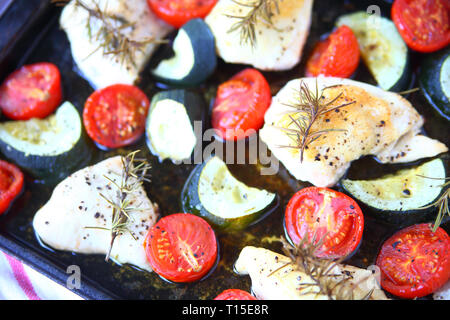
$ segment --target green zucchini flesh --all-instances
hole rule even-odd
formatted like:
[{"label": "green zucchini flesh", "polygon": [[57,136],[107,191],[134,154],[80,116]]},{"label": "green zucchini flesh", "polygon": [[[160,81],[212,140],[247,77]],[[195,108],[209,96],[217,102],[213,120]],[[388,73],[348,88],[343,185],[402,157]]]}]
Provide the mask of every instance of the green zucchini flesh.
[{"label": "green zucchini flesh", "polygon": [[17,164],[24,169],[41,178],[56,172],[70,172],[71,169],[76,168],[81,159],[86,159],[88,153],[86,144],[84,140],[80,115],[74,106],[70,102],[66,102],[57,109],[56,113],[44,119],[38,119],[34,118],[26,121],[11,121],[0,123],[0,150],[5,157]]},{"label": "green zucchini flesh", "polygon": [[337,26],[346,25],[351,28],[358,40],[359,45],[362,57],[366,65],[376,80],[379,86],[385,90],[398,91],[404,90],[409,85],[411,72],[410,74],[408,55],[408,50],[407,46],[398,32],[393,22],[386,18],[375,15],[370,15],[362,11],[345,15],[339,18],[337,22]]},{"label": "green zucchini flesh", "polygon": [[166,60],[162,60],[152,72],[153,76],[161,81],[169,83],[190,86],[194,86],[199,84],[206,80],[214,71],[217,65],[217,58],[215,48],[215,40],[213,35],[207,24],[201,19],[193,19],[184,25],[179,31],[173,42],[173,46],[174,56]]},{"label": "green zucchini flesh", "polygon": [[446,175],[446,170],[443,161],[438,158],[414,167],[400,170],[393,174],[391,174],[372,180],[353,180],[345,179],[341,181],[341,185],[347,193],[367,207],[379,217],[387,221],[402,224],[414,223],[426,220],[429,209],[422,208],[437,200],[442,193]]},{"label": "green zucchini flesh", "polygon": [[245,185],[234,177],[228,169],[226,164],[219,158],[215,156],[194,169],[186,183],[182,191],[181,198],[181,204],[184,212],[192,213],[201,216],[207,220],[213,225],[219,229],[236,230],[240,230],[259,221],[274,210],[277,207],[278,203],[276,194]]},{"label": "green zucchini flesh", "polygon": [[427,56],[424,59],[421,66],[419,76],[419,81],[424,94],[427,99],[437,112],[442,116],[448,120],[450,120],[450,47]]}]

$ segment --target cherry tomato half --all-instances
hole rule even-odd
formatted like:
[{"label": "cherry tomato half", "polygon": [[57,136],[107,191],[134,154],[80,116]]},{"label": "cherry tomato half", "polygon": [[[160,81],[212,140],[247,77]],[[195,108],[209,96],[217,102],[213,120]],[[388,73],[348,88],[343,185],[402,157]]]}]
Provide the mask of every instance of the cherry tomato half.
[{"label": "cherry tomato half", "polygon": [[219,294],[214,300],[257,300],[256,298],[247,292],[239,289],[228,289]]},{"label": "cherry tomato half", "polygon": [[391,13],[392,18],[400,34],[409,47],[415,51],[424,52],[433,52],[445,47],[450,44],[450,2],[447,0],[395,0],[392,6]]},{"label": "cherry tomato half", "polygon": [[83,113],[83,121],[89,136],[96,142],[104,147],[115,148],[126,146],[136,142],[143,134],[145,130],[145,124],[150,102],[146,95],[138,88],[131,85],[117,84],[96,91],[87,99]]},{"label": "cherry tomato half", "polygon": [[316,242],[323,239],[323,244],[316,252],[317,256],[333,259],[347,256],[356,250],[361,240],[364,227],[364,218],[361,210],[357,203],[351,198],[344,194],[327,188],[309,187],[300,190],[291,198],[286,208],[285,217],[285,225],[286,231],[289,237],[294,244],[299,244],[302,238],[307,235],[308,241],[312,241],[315,235]]},{"label": "cherry tomato half", "polygon": [[61,78],[59,70],[54,64],[43,62],[24,66],[10,74],[5,80],[0,87],[0,108],[7,117],[16,120],[27,120],[33,118],[45,118],[55,110],[60,104],[62,100]]},{"label": "cherry tomato half", "polygon": [[219,86],[212,112],[212,126],[220,137],[225,140],[237,140],[242,139],[251,135],[250,129],[255,131],[261,128],[264,123],[264,116],[271,103],[271,93],[269,85],[263,75],[255,69],[248,68],[240,72],[224,83]]},{"label": "cherry tomato half", "polygon": [[5,161],[0,160],[0,214],[4,213],[8,209],[12,202],[18,195],[21,191],[23,187],[24,179],[23,173],[16,166]]},{"label": "cherry tomato half", "polygon": [[339,77],[346,78],[351,76],[358,67],[360,59],[360,53],[357,39],[352,30],[347,26],[343,25],[336,30],[326,39],[318,43],[315,47],[307,63],[306,70],[306,75],[315,77],[321,74],[327,76]]},{"label": "cherry tomato half", "polygon": [[205,18],[213,8],[217,2],[217,0],[146,0],[151,10],[160,18],[169,24],[177,28],[179,28],[191,19],[198,18]]},{"label": "cherry tomato half", "polygon": [[175,282],[191,282],[199,280],[207,274],[216,262],[218,252],[216,236],[209,224],[201,218],[191,214],[179,213],[164,217],[157,222],[150,230],[146,238],[144,245],[148,261],[155,272],[165,279]]},{"label": "cherry tomato half", "polygon": [[438,228],[433,234],[431,224],[417,224],[401,230],[396,233],[384,243],[376,260],[376,265],[381,269],[381,285],[383,289],[397,296],[405,298],[416,298],[425,296],[432,293],[446,283],[450,277],[450,237],[442,228]]}]

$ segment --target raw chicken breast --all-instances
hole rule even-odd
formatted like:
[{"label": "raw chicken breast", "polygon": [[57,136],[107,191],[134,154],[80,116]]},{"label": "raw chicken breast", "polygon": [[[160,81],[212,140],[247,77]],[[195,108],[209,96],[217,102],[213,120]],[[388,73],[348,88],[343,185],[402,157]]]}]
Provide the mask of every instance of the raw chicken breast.
[{"label": "raw chicken breast", "polygon": [[[284,266],[290,262],[289,258],[266,249],[248,246],[241,251],[238,259],[235,264],[235,271],[241,275],[249,275],[252,281],[252,291],[258,299],[265,300],[327,300],[328,296],[321,294],[317,294],[317,290],[312,293],[306,293],[299,290],[300,286],[306,283],[313,283],[312,279],[304,273],[294,269],[292,265]],[[353,295],[356,300],[363,298],[373,289],[370,299],[375,300],[386,300],[387,298],[382,290],[378,288],[376,280],[372,271],[346,265],[337,265],[332,272],[337,275],[336,280],[344,273],[350,276],[349,284],[354,285]]]},{"label": "raw chicken breast", "polygon": [[[78,67],[89,82],[97,89],[118,83],[127,84],[133,84],[148,61],[151,55],[155,51],[157,44],[149,43],[144,45],[141,49],[135,51],[133,63],[122,62],[116,54],[103,54],[103,48],[99,48],[101,42],[96,36],[102,22],[95,17],[90,17],[91,38],[87,25],[89,21],[89,12],[75,4],[73,0],[65,6],[60,19],[60,25],[65,30],[71,45],[72,55]],[[130,23],[134,23],[134,27],[123,28],[122,33],[134,41],[141,41],[151,38],[162,39],[173,29],[153,14],[148,7],[146,0],[81,0],[90,9],[96,9],[96,3],[103,12],[116,15]],[[111,24],[118,23],[110,20]],[[104,37],[100,35],[100,40]]]},{"label": "raw chicken breast", "polygon": [[308,34],[311,20],[313,0],[288,0],[278,1],[280,12],[272,17],[273,26],[269,25],[260,19],[256,24],[256,46],[254,47],[249,43],[242,43],[240,30],[229,32],[233,25],[241,20],[228,16],[246,16],[251,9],[247,4],[255,3],[254,0],[220,0],[205,20],[210,27],[216,39],[216,46],[218,54],[224,61],[231,63],[239,63],[252,65],[256,68],[263,70],[284,70],[291,69],[300,61],[302,50]]},{"label": "raw chicken breast", "polygon": [[[101,197],[100,192],[108,199],[113,199],[117,197],[117,188],[104,177],[106,176],[120,183],[123,168],[121,157],[117,156],[103,161],[95,165],[83,169],[71,175],[56,186],[50,199],[36,214],[33,221],[33,226],[37,234],[44,243],[55,249],[88,254],[106,254],[109,248],[111,240],[111,234],[110,230],[93,229],[93,227],[111,229],[112,213],[112,207],[106,200]],[[134,221],[130,223],[128,229],[132,232],[133,236],[128,232],[118,235],[115,240],[111,253],[111,259],[120,264],[128,263],[145,270],[151,271],[151,267],[147,261],[143,244],[148,229],[153,226],[159,216],[157,206],[151,203],[142,187],[128,196],[132,206],[141,209],[131,213]]]},{"label": "raw chicken breast", "polygon": [[268,146],[274,156],[279,159],[296,179],[310,182],[316,186],[327,187],[335,185],[349,167],[352,161],[356,160],[365,155],[374,155],[383,163],[393,163],[408,162],[423,158],[432,157],[447,151],[447,147],[442,143],[420,134],[424,120],[407,100],[395,93],[385,91],[377,87],[364,83],[346,79],[327,77],[319,77],[317,80],[319,91],[327,87],[323,92],[323,100],[327,102],[342,94],[329,108],[354,101],[354,103],[321,116],[315,121],[312,127],[313,132],[326,129],[339,129],[345,131],[333,131],[325,134],[315,141],[309,144],[304,153],[303,163],[300,159],[300,150],[293,148],[284,148],[280,146],[295,146],[294,140],[278,127],[295,129],[295,125],[289,117],[295,109],[286,105],[299,100],[298,94],[302,80],[314,93],[316,88],[316,78],[304,78],[291,81],[273,98],[272,103],[265,115],[265,125],[260,131],[260,137]]}]

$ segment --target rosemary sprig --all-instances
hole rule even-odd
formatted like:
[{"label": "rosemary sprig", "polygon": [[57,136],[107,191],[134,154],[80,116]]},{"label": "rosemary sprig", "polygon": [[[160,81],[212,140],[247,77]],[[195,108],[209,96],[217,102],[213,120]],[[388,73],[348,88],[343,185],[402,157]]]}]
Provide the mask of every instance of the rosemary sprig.
[{"label": "rosemary sprig", "polygon": [[312,91],[307,84],[302,81],[300,83],[300,89],[298,92],[298,101],[291,103],[285,103],[283,104],[296,110],[288,112],[291,122],[289,125],[294,124],[295,128],[276,127],[286,132],[287,135],[294,141],[295,145],[278,146],[282,148],[287,148],[300,149],[300,162],[303,162],[304,152],[307,146],[325,134],[334,131],[346,131],[341,129],[326,129],[313,131],[312,126],[319,117],[334,110],[336,110],[355,103],[355,101],[348,102],[334,107],[329,107],[342,96],[342,92],[334,98],[329,101],[324,101],[323,96],[324,91],[333,87],[326,87],[319,92],[317,78],[315,91]]},{"label": "rosemary sprig", "polygon": [[[289,266],[307,275],[313,282],[300,283],[299,292],[303,295],[315,294],[317,296],[322,295],[326,296],[329,300],[354,300],[353,290],[357,284],[350,283],[352,277],[343,273],[339,274],[334,273],[335,268],[342,262],[344,258],[334,260],[317,257],[316,252],[322,245],[325,237],[317,240],[315,234],[310,242],[308,239],[308,232],[306,235],[296,247],[287,242],[285,238],[281,236],[281,242],[283,246],[283,252],[290,260],[290,262],[273,271],[269,276],[277,272],[284,267]],[[373,288],[363,297],[363,301],[369,299],[373,292]]]},{"label": "rosemary sprig", "polygon": [[[443,185],[438,186],[446,189],[441,196],[434,202],[426,206],[421,207],[421,209],[425,209],[433,207],[438,207],[438,213],[432,229],[433,232],[436,232],[437,229],[441,224],[445,216],[450,216],[449,204],[450,192],[450,181],[443,183]],[[435,178],[418,175],[420,177],[428,179],[439,180],[449,180],[450,178],[441,179],[439,178]]]},{"label": "rosemary sprig", "polygon": [[267,25],[274,27],[272,18],[280,12],[279,7],[279,3],[283,0],[254,0],[248,3],[243,3],[236,0],[231,0],[241,6],[251,8],[247,14],[243,16],[225,15],[230,18],[238,19],[238,21],[232,25],[228,32],[229,33],[240,30],[240,44],[250,44],[255,49],[257,42],[256,27],[256,23],[260,21]]},{"label": "rosemary sprig", "polygon": [[105,228],[91,227],[90,228],[109,230],[111,233],[111,239],[110,246],[105,259],[108,262],[110,255],[115,240],[117,236],[126,232],[129,232],[134,239],[135,237],[128,227],[130,222],[134,221],[132,215],[133,212],[145,210],[141,208],[131,206],[131,201],[128,196],[137,192],[141,187],[144,181],[149,181],[149,176],[148,172],[151,167],[145,159],[137,159],[135,155],[141,151],[137,150],[128,154],[127,156],[121,157],[123,169],[122,171],[120,183],[118,183],[113,179],[107,176],[103,176],[116,188],[116,196],[109,198],[100,193],[100,195],[112,208],[112,220],[110,229]]},{"label": "rosemary sprig", "polygon": [[[93,7],[90,7],[81,0],[73,0],[75,6],[84,10],[88,13],[88,18],[86,23],[86,27],[88,31],[89,38],[93,41],[98,41],[99,45],[88,57],[97,51],[102,50],[103,55],[113,55],[118,57],[121,64],[131,65],[136,68],[135,60],[135,56],[138,51],[144,52],[146,46],[150,43],[162,44],[166,42],[165,40],[157,39],[153,37],[149,37],[141,40],[135,40],[130,38],[124,34],[126,29],[133,29],[136,23],[128,21],[122,16],[112,14],[107,12],[107,8],[101,9],[98,2],[94,2]],[[101,22],[100,26],[94,34],[91,25],[92,19],[96,19]],[[66,5],[71,0],[52,0],[52,2],[58,5]]]}]

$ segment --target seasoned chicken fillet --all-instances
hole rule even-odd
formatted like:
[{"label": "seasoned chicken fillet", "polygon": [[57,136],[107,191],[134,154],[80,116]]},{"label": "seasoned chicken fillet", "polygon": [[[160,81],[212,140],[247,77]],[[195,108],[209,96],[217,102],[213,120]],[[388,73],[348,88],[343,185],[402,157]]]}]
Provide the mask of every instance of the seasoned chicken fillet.
[{"label": "seasoned chicken fillet", "polygon": [[272,19],[274,25],[270,25],[259,18],[255,25],[256,43],[254,47],[249,42],[242,42],[240,30],[230,31],[239,19],[229,16],[246,16],[251,9],[249,5],[256,2],[253,0],[220,0],[205,20],[210,27],[215,37],[218,55],[225,61],[229,63],[235,63],[248,64],[262,70],[288,70],[295,66],[300,60],[303,47],[309,32],[312,12],[313,0],[287,0],[279,1],[279,14],[273,9],[274,15]]},{"label": "seasoned chicken fillet", "polygon": [[[258,299],[265,300],[327,300],[328,296],[322,294],[318,294],[317,288],[312,287],[308,290],[299,290],[305,288],[304,284],[315,283],[309,276],[293,267],[288,257],[263,248],[248,246],[241,251],[238,259],[235,264],[235,271],[241,275],[249,275],[252,282],[252,291]],[[351,277],[348,283],[354,286],[353,295],[356,300],[364,298],[373,289],[370,299],[377,300],[386,300],[387,298],[382,290],[378,287],[377,282],[372,271],[346,265],[336,265],[331,273],[336,275],[335,280],[342,279],[343,272]],[[314,290],[309,293],[309,290]]]},{"label": "seasoned chicken fillet", "polygon": [[260,137],[268,146],[272,153],[289,171],[296,179],[309,182],[319,187],[327,187],[335,185],[349,167],[351,162],[367,155],[374,155],[381,163],[402,163],[435,156],[448,150],[443,143],[420,134],[424,120],[407,100],[398,94],[386,91],[368,84],[347,79],[327,77],[320,77],[316,79],[320,91],[326,87],[321,98],[326,103],[341,95],[329,108],[352,102],[352,104],[320,116],[313,124],[311,132],[323,130],[336,130],[327,132],[318,139],[309,144],[304,152],[304,160],[300,162],[300,149],[290,147],[299,145],[279,127],[293,129],[297,129],[289,116],[296,117],[293,107],[288,106],[298,101],[301,80],[315,94],[316,78],[304,78],[291,81],[273,98],[272,103],[265,115],[265,125],[260,131]]},{"label": "seasoned chicken fillet", "polygon": [[[50,199],[35,215],[33,222],[33,226],[37,234],[42,241],[54,249],[89,254],[106,254],[109,248],[111,240],[111,232],[103,229],[110,229],[112,220],[112,207],[100,194],[104,195],[108,199],[117,199],[117,189],[105,176],[113,179],[116,183],[120,183],[123,168],[121,157],[117,156],[103,161],[95,165],[83,169],[71,175],[56,186]],[[157,207],[148,198],[143,188],[141,186],[137,191],[130,194],[127,199],[131,201],[130,206],[140,209],[132,212],[133,221],[127,226],[130,231],[117,236],[112,247],[111,258],[116,262],[122,264],[128,263],[145,270],[151,271],[151,267],[147,261],[143,244],[148,229],[154,225],[158,217]]]},{"label": "seasoned chicken fillet", "polygon": [[[104,41],[104,35],[97,35],[103,23],[94,16],[90,16],[89,12],[81,7],[76,5],[76,1],[72,0],[64,7],[60,20],[60,25],[67,35],[71,46],[72,56],[85,78],[97,89],[118,83],[125,84],[132,84],[137,80],[139,75],[158,45],[150,42],[136,50],[131,61],[123,62],[120,55],[114,54],[104,54],[104,50],[100,47]],[[98,7],[107,14],[115,15],[127,23],[134,24],[134,27],[121,28],[121,32],[132,41],[144,41],[150,38],[162,39],[172,30],[170,26],[155,16],[148,7],[146,0],[82,0],[81,2],[93,11]],[[112,20],[108,20],[110,24],[120,28],[120,24]]]}]

